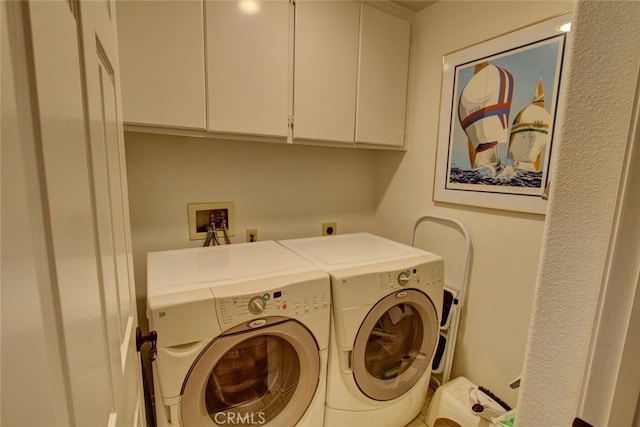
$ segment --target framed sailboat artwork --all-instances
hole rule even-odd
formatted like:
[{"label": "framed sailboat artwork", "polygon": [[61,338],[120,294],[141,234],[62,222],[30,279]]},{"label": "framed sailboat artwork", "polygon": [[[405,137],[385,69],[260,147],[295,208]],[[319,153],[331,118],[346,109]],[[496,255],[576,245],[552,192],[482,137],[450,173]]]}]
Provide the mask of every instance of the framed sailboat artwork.
[{"label": "framed sailboat artwork", "polygon": [[435,174],[434,201],[454,203],[506,210],[544,214],[546,210],[546,201],[542,196],[550,181],[552,170],[551,158],[560,96],[565,54],[568,49],[568,36],[562,25],[570,22],[571,14],[564,14],[444,56],[439,130]]}]

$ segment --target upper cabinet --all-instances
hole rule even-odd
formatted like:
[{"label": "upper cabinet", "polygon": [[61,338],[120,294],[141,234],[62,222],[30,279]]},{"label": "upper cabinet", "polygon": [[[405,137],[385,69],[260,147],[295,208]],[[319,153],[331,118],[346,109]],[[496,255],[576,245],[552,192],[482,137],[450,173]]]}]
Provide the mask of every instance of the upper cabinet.
[{"label": "upper cabinet", "polygon": [[243,2],[207,0],[205,4],[206,25],[207,131],[217,132],[287,137],[288,127],[290,64],[290,4],[285,1]]},{"label": "upper cabinet", "polygon": [[203,14],[202,3],[197,1],[118,1],[117,6],[117,20],[119,41],[123,119],[124,123],[197,129],[205,130],[205,116]]},{"label": "upper cabinet", "polygon": [[275,140],[297,143],[327,144],[354,147],[404,148],[411,23],[380,2],[334,1],[297,0],[295,4],[285,0],[259,1],[207,1],[117,2],[122,60],[122,85],[125,122],[132,124],[198,129],[209,134],[236,139]]},{"label": "upper cabinet", "polygon": [[360,43],[356,124],[356,142],[403,147],[404,143],[410,49],[410,22],[365,4],[362,4],[361,35]]},{"label": "upper cabinet", "polygon": [[364,3],[355,2],[307,1],[298,1],[296,5],[295,34],[293,133],[294,140],[321,140],[344,144],[360,144],[404,147],[405,119],[410,46],[410,22],[387,12]]},{"label": "upper cabinet", "polygon": [[294,95],[293,114],[294,120],[293,135],[294,139],[321,140],[354,144],[355,124],[356,94],[358,67],[360,4],[356,2],[344,1],[297,1],[295,9],[295,32]]}]

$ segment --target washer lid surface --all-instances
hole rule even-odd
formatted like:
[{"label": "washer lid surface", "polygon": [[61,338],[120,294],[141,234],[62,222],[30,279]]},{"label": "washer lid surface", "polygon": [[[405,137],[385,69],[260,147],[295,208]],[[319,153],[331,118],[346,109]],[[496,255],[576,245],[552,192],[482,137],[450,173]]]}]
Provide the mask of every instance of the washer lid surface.
[{"label": "washer lid surface", "polygon": [[273,241],[262,241],[249,243],[156,252],[147,253],[147,295],[152,296],[178,292],[219,284],[230,283],[242,280],[270,277],[277,275],[301,273],[317,270],[317,267]]},{"label": "washer lid surface", "polygon": [[342,235],[278,241],[283,245],[293,250],[328,271],[367,264],[371,264],[399,259],[412,256],[426,255],[425,251],[368,233],[355,233]]}]

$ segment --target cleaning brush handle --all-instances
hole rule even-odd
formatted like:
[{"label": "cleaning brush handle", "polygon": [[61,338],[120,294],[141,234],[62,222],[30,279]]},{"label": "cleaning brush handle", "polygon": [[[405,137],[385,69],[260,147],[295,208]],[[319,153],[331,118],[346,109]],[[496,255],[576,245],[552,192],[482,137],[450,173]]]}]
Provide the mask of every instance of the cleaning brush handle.
[{"label": "cleaning brush handle", "polygon": [[510,411],[512,409],[507,403],[502,400],[492,392],[484,387],[479,385],[478,389],[485,394],[495,401],[498,404],[503,407],[506,411]]}]

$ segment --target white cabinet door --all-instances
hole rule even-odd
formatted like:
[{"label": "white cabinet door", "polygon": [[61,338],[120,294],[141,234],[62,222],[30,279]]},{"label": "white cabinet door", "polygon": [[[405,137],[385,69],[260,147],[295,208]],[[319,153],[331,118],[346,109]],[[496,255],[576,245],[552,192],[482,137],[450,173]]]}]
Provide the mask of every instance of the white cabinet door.
[{"label": "white cabinet door", "polygon": [[117,11],[124,121],[128,123],[199,129],[205,130],[205,95],[203,6],[201,1],[121,1],[117,2]]},{"label": "white cabinet door", "polygon": [[355,112],[360,6],[358,2],[332,2],[300,1],[296,3],[294,81],[294,138],[327,140],[354,144],[354,117]]},{"label": "white cabinet door", "polygon": [[362,4],[360,55],[356,125],[356,142],[402,147],[404,143],[407,87],[410,47],[410,22],[365,4]]},{"label": "white cabinet door", "polygon": [[290,61],[290,6],[288,1],[278,0],[263,2],[239,2],[207,0],[205,4],[206,27],[207,131],[284,137],[288,136],[288,128]]}]

